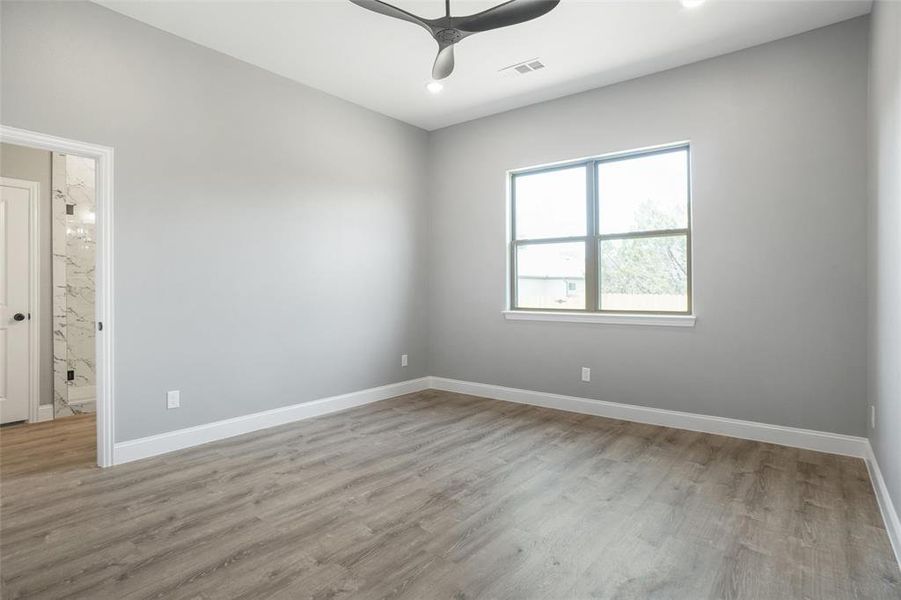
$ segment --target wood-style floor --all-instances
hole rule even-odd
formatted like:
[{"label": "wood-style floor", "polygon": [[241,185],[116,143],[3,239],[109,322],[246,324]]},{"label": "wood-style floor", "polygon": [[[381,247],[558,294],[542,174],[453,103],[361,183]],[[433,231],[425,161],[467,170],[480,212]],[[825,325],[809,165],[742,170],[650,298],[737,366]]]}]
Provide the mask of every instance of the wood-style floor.
[{"label": "wood-style floor", "polygon": [[28,428],[1,431],[0,551],[3,598],[163,599],[167,600],[348,598],[549,599],[643,598],[868,599],[901,598],[901,579],[861,460],[729,438],[566,413],[430,390],[157,458],[103,470],[88,466],[94,457],[57,459],[91,424],[90,420],[61,420],[50,427],[34,426],[35,440],[27,440]]}]

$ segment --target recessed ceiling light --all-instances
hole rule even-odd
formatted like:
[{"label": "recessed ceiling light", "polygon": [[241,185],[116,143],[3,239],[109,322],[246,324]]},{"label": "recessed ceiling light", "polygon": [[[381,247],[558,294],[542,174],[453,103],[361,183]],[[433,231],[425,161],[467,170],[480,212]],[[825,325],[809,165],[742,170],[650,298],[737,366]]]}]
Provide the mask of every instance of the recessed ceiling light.
[{"label": "recessed ceiling light", "polygon": [[430,93],[435,94],[440,93],[443,89],[443,84],[437,81],[433,81],[427,84],[426,88]]},{"label": "recessed ceiling light", "polygon": [[705,0],[680,0],[682,7],[688,9],[696,8],[700,6],[705,3]]}]

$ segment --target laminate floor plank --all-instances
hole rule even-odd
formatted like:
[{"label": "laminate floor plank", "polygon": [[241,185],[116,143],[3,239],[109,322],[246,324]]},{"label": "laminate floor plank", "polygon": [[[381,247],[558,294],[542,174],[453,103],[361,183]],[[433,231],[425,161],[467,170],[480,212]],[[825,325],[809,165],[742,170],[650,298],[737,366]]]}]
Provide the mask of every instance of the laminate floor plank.
[{"label": "laminate floor plank", "polygon": [[94,420],[90,415],[0,429],[0,582],[3,598],[119,600],[325,599],[396,600],[499,598],[569,600],[606,598],[715,599],[901,599],[901,579],[862,460],[700,433],[601,418],[430,390],[104,470],[94,467]]}]

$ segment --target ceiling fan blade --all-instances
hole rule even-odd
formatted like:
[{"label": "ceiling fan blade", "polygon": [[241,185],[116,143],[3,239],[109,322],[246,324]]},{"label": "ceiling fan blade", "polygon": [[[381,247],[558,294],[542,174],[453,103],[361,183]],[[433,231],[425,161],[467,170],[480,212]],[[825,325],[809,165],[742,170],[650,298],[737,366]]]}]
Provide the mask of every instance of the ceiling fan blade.
[{"label": "ceiling fan blade", "polygon": [[537,18],[549,12],[559,4],[561,0],[510,0],[497,6],[472,15],[453,18],[453,26],[461,31],[470,32],[481,32],[517,24]]},{"label": "ceiling fan blade", "polygon": [[431,33],[432,29],[426,21],[415,15],[385,2],[378,0],[349,0],[354,4],[376,13],[406,21],[416,24],[424,28]]},{"label": "ceiling fan blade", "polygon": [[441,47],[437,55],[433,66],[432,77],[436,80],[444,79],[452,73],[454,68],[454,44]]}]

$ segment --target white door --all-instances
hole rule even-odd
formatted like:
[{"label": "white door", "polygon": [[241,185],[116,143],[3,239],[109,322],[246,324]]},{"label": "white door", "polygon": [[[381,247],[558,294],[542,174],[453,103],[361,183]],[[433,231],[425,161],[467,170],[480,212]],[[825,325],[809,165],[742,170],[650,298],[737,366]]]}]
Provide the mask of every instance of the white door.
[{"label": "white door", "polygon": [[32,183],[3,178],[0,184],[0,284],[0,424],[29,419],[29,223],[30,203],[38,199],[31,197],[33,187],[25,187]]}]

